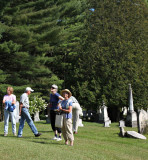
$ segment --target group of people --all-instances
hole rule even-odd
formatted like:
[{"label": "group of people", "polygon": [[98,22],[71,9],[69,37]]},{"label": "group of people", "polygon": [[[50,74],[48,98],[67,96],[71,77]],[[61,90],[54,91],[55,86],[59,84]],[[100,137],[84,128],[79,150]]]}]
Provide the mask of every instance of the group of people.
[{"label": "group of people", "polygon": [[[65,141],[66,146],[70,140],[70,146],[74,146],[73,145],[74,138],[73,133],[76,134],[78,133],[79,115],[82,115],[82,109],[79,104],[75,97],[73,97],[71,92],[67,89],[62,90],[60,95],[57,91],[58,91],[58,86],[54,84],[51,87],[50,101],[48,106],[50,115],[51,126],[53,131],[54,131],[54,136],[53,140],[57,140],[58,141],[62,140],[61,135],[62,133]],[[4,136],[7,136],[8,132],[9,115],[11,115],[12,131],[14,136],[16,136],[17,135],[20,139],[22,136],[25,122],[26,120],[28,124],[35,136],[36,137],[38,137],[42,134],[38,132],[38,131],[30,115],[29,110],[29,97],[28,97],[34,90],[29,87],[26,88],[25,93],[22,94],[20,98],[20,111],[19,115],[21,116],[18,133],[18,135],[16,133],[16,115],[15,111],[16,105],[15,107],[16,101],[16,97],[13,93],[13,88],[8,86],[7,91],[7,95],[5,95],[3,99],[4,109]],[[58,111],[62,112],[63,118],[63,126],[64,127],[60,128],[55,127],[55,125],[56,115]],[[73,120],[73,127],[72,124],[72,118]]]}]

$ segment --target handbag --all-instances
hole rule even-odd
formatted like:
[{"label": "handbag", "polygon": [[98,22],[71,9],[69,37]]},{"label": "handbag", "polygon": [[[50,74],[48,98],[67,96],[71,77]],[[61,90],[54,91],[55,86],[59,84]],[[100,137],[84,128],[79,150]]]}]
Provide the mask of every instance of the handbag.
[{"label": "handbag", "polygon": [[63,126],[63,114],[56,114],[55,127],[60,128],[64,127]]}]

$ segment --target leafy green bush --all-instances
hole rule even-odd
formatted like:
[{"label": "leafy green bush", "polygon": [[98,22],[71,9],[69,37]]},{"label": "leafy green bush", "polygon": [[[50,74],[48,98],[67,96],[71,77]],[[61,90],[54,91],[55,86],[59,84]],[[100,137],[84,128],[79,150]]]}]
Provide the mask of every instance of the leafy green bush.
[{"label": "leafy green bush", "polygon": [[45,110],[47,106],[47,103],[45,102],[46,101],[41,98],[42,97],[39,98],[38,96],[34,96],[34,98],[31,102],[30,100],[30,105],[29,110],[30,114],[34,114],[35,112],[39,112]]}]

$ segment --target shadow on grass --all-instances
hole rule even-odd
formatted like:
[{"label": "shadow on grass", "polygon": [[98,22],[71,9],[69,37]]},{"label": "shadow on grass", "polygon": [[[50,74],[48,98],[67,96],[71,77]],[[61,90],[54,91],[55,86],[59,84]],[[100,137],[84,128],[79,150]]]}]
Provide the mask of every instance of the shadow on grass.
[{"label": "shadow on grass", "polygon": [[59,145],[65,145],[63,142],[63,144],[56,142],[58,143],[56,143],[51,140],[52,141],[45,142],[41,141],[37,142],[39,141],[31,141],[35,143],[46,144]]},{"label": "shadow on grass", "polygon": [[52,131],[40,131],[38,132],[45,133],[54,132]]}]

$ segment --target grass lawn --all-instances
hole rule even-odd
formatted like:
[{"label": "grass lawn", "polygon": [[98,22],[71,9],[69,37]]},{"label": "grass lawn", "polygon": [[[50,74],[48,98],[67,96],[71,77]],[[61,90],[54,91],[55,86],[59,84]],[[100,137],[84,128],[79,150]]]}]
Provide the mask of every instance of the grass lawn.
[{"label": "grass lawn", "polygon": [[[79,128],[79,133],[75,137],[74,146],[72,147],[64,145],[64,140],[59,142],[52,140],[53,136],[53,133],[51,129],[50,124],[46,124],[45,121],[40,121],[35,124],[38,130],[42,133],[41,137],[34,137],[26,122],[24,129],[23,138],[18,138],[13,136],[11,132],[11,124],[9,124],[9,133],[7,137],[3,137],[3,129],[4,123],[0,121],[0,160],[117,160],[148,160],[148,140],[143,140],[128,138],[122,138],[118,136],[119,130],[117,123],[112,123],[110,128],[106,128],[101,124],[94,123],[88,122],[83,122],[84,126]],[[125,130],[133,130],[138,131],[135,129],[126,127]],[[19,125],[17,124],[17,130]],[[148,135],[145,136],[148,138]]]}]

